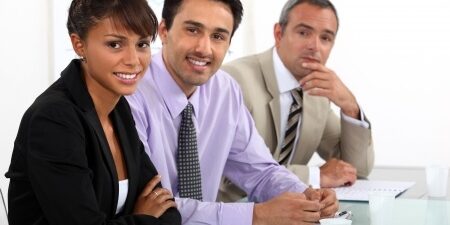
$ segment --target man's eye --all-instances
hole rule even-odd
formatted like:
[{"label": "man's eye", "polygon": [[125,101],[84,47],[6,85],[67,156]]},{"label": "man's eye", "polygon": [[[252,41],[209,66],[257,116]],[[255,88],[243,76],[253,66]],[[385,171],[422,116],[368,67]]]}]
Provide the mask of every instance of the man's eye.
[{"label": "man's eye", "polygon": [[299,31],[298,33],[302,36],[307,36],[309,33],[306,31]]},{"label": "man's eye", "polygon": [[213,34],[213,38],[217,40],[225,40],[225,37],[223,35],[219,34]]},{"label": "man's eye", "polygon": [[191,33],[198,33],[198,29],[196,28],[187,28],[187,31]]},{"label": "man's eye", "polygon": [[323,36],[322,39],[323,40],[327,42],[332,42],[333,40],[334,39],[328,36]]}]

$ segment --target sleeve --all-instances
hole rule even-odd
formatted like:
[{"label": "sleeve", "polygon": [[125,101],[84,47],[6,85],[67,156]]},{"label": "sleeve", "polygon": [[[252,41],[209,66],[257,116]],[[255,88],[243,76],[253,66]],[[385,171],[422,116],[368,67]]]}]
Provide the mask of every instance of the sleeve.
[{"label": "sleeve", "polygon": [[44,215],[49,224],[81,225],[114,224],[118,225],[159,224],[156,218],[144,215],[129,215],[110,220],[100,209],[92,184],[93,175],[89,167],[86,153],[88,145],[80,118],[70,106],[64,105],[58,105],[38,111],[33,115],[30,122],[27,145],[28,149],[27,161],[29,180]]},{"label": "sleeve", "polygon": [[[143,176],[141,176],[141,181],[139,185],[139,190],[143,190],[146,185],[154,176],[158,174],[157,170],[156,169],[148,156],[144,151],[144,147],[141,142],[140,150],[141,154],[140,153],[140,158],[142,161],[142,166],[141,171],[143,172]],[[172,207],[165,211],[158,219],[159,220],[157,224],[166,225],[180,225],[181,223],[181,216],[178,210],[177,209]],[[162,186],[160,182],[157,186],[157,187],[161,188]],[[140,194],[139,192],[138,195]]]},{"label": "sleeve", "polygon": [[[350,122],[343,118],[338,118],[330,107],[326,123],[321,142],[318,148],[319,155],[325,160],[331,157],[339,158],[353,165],[357,170],[357,177],[367,177],[372,169],[374,161],[373,140],[372,141],[371,129]],[[364,115],[364,122],[368,123],[370,127],[370,123]]]},{"label": "sleeve", "polygon": [[142,97],[143,94],[138,90],[133,94],[135,95],[126,96],[126,98],[131,110],[133,119],[134,120],[136,129],[138,133],[139,138],[141,141],[143,145],[145,152],[148,156],[151,156],[150,148],[148,142],[148,136],[151,132],[151,126],[150,126],[148,121],[147,120],[146,112],[145,112],[148,106],[147,107],[146,101],[142,100],[142,101],[139,99],[146,99]]},{"label": "sleeve", "polygon": [[245,202],[235,203],[211,202],[202,202],[197,200],[184,198],[175,198],[176,202],[181,214],[183,219],[182,224],[197,225],[206,225],[204,224],[213,225],[252,225],[253,215],[253,211],[254,203]]},{"label": "sleeve", "polygon": [[367,177],[370,173],[373,168],[374,162],[374,154],[372,134],[370,127],[371,127],[370,123],[365,115],[363,123],[364,122],[369,125],[367,128],[347,121],[341,117],[341,141],[340,145],[341,153],[341,158],[345,161],[353,165],[357,170],[357,177]]},{"label": "sleeve", "polygon": [[368,129],[370,128],[370,126],[369,122],[365,120],[364,113],[361,108],[360,110],[360,118],[358,119],[353,118],[348,116],[341,112],[341,118],[346,122],[350,123],[354,125],[360,126],[365,128]]},{"label": "sleeve", "polygon": [[250,201],[263,202],[268,200],[284,192],[302,192],[308,187],[298,179],[297,176],[283,166],[280,166],[273,158],[268,148],[256,128],[253,120],[249,112],[243,102],[241,93],[237,87],[235,92],[238,100],[236,130],[229,157],[225,166],[224,175],[247,193]]},{"label": "sleeve", "polygon": [[[182,220],[182,224],[199,225],[252,225],[253,207],[253,203],[227,203],[207,202],[203,202],[192,199],[182,198],[175,198],[179,212],[180,212]],[[133,96],[127,96],[127,99],[131,107],[136,126],[139,136],[148,155],[143,158],[149,158],[148,156],[152,157],[149,150],[148,135],[151,131],[148,121],[148,115],[145,109],[149,106],[145,105],[147,101],[142,101],[138,100],[140,93],[136,92]],[[167,219],[171,217],[171,215],[167,215]]]}]

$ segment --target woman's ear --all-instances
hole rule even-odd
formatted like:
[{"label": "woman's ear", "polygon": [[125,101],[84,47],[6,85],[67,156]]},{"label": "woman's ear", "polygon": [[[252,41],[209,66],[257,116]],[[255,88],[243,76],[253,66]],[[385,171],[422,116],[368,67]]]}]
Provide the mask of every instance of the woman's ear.
[{"label": "woman's ear", "polygon": [[81,57],[85,57],[84,48],[84,43],[81,38],[80,38],[78,34],[73,33],[69,35],[71,40],[72,46],[77,55]]}]

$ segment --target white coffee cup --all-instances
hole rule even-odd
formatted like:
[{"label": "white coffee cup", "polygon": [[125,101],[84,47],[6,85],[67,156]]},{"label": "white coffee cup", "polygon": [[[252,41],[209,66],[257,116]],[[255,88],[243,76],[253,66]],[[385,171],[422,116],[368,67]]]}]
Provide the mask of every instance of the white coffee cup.
[{"label": "white coffee cup", "polygon": [[447,166],[441,165],[430,165],[426,167],[426,174],[427,192],[429,197],[436,197],[438,198],[447,196],[447,192],[448,174],[449,169]]},{"label": "white coffee cup", "polygon": [[325,218],[327,219],[323,219],[319,220],[320,224],[323,225],[350,225],[352,224],[352,220],[341,218]]},{"label": "white coffee cup", "polygon": [[370,191],[369,194],[369,201],[370,215],[371,225],[384,225],[393,224],[393,215],[395,195],[391,193],[387,192],[379,191]]}]

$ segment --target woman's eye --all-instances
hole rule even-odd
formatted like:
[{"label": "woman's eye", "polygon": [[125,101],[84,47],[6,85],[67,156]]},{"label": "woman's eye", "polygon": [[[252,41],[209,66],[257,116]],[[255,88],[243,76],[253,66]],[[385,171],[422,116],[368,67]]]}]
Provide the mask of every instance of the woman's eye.
[{"label": "woman's eye", "polygon": [[117,49],[121,47],[119,43],[117,42],[112,42],[108,43],[108,46],[112,48]]},{"label": "woman's eye", "polygon": [[146,42],[142,42],[138,44],[138,47],[141,48],[146,48],[150,47],[150,43]]}]

